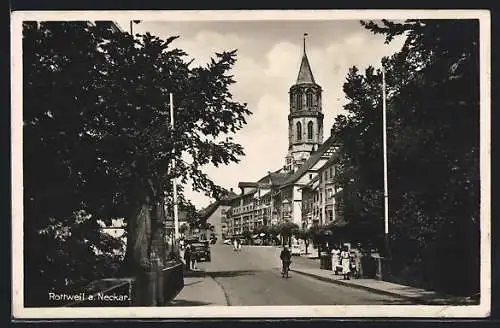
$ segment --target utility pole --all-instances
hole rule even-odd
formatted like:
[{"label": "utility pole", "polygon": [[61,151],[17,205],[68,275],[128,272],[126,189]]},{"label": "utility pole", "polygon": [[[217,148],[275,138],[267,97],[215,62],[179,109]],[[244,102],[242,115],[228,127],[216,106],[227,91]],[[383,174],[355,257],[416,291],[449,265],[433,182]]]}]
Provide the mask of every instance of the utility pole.
[{"label": "utility pole", "polygon": [[130,23],[130,33],[133,37],[133,24],[138,24],[142,21],[138,20],[131,20]]},{"label": "utility pole", "polygon": [[383,110],[383,148],[384,170],[384,231],[386,254],[386,258],[391,258],[390,246],[389,231],[389,205],[388,182],[388,174],[387,151],[387,121],[386,94],[385,69],[382,64],[382,88]]},{"label": "utility pole", "polygon": [[[178,212],[177,189],[177,182],[175,176],[173,179],[172,177],[173,191],[173,200],[174,222],[174,240],[177,241],[179,237],[179,229]],[[174,113],[173,98],[173,94],[171,93],[169,94],[170,106],[170,118],[171,128],[173,132],[174,130],[175,125],[174,122]],[[172,154],[174,155],[172,159],[172,171],[176,170],[175,169],[175,153],[173,148],[172,150]]]}]

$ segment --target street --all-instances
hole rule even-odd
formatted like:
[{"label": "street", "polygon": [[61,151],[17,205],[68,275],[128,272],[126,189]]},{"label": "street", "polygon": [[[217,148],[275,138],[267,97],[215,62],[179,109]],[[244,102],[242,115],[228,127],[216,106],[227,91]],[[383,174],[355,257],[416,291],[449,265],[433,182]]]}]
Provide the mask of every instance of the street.
[{"label": "street", "polygon": [[[243,246],[242,251],[238,253],[233,252],[231,245],[211,245],[212,262],[197,264],[200,271],[187,274],[185,278],[185,288],[173,302],[173,306],[214,305],[247,306],[297,305],[370,305],[411,304],[408,300],[372,293],[368,291],[356,289],[346,286],[341,286],[307,277],[298,273],[291,272],[288,279],[281,278],[280,271],[279,248],[273,247]],[[295,266],[308,267],[317,267],[318,263],[304,257],[293,257],[291,269]]]}]

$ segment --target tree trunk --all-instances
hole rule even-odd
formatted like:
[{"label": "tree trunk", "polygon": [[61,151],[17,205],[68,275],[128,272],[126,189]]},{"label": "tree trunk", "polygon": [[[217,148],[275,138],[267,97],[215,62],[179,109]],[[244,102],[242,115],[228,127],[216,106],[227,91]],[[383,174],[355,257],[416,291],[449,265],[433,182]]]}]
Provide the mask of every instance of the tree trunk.
[{"label": "tree trunk", "polygon": [[142,203],[136,211],[134,211],[135,215],[130,216],[127,221],[127,241],[125,258],[119,270],[119,276],[134,276],[139,272],[149,269],[150,266],[149,259],[151,228],[150,205]]},{"label": "tree trunk", "polygon": [[[150,180],[135,189],[137,202],[135,208],[131,208],[132,215],[127,218],[127,241],[125,258],[117,274],[119,276],[134,276],[141,272],[146,271],[151,269],[150,255],[153,250],[160,258],[164,255],[156,244],[164,244],[161,239],[163,238],[163,234],[158,234],[158,229],[161,229],[162,203],[157,201],[155,196],[161,194],[156,192]],[[159,239],[157,242],[153,244],[153,239]]]}]

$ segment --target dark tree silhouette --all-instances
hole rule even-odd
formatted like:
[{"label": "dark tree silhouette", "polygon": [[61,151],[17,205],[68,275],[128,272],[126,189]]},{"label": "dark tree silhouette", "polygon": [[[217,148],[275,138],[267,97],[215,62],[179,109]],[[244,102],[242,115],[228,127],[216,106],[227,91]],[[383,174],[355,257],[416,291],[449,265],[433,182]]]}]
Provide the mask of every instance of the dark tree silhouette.
[{"label": "dark tree silhouette", "polygon": [[[28,299],[36,300],[36,290],[46,292],[55,289],[61,290],[76,281],[83,283],[97,276],[86,271],[109,273],[97,264],[88,250],[94,247],[107,247],[98,233],[97,219],[109,223],[112,218],[125,218],[127,229],[127,252],[119,274],[127,275],[148,269],[153,237],[162,226],[165,191],[169,204],[172,199],[171,179],[175,177],[184,184],[191,180],[195,189],[217,198],[222,190],[203,173],[202,166],[211,163],[216,166],[238,161],[244,153],[242,147],[232,141],[231,135],[242,127],[249,112],[244,104],[233,101],[228,87],[235,82],[229,72],[235,62],[236,51],[218,53],[204,67],[193,67],[182,50],[172,48],[173,37],[163,40],[149,34],[133,37],[125,33],[113,33],[100,25],[92,26],[84,22],[26,22],[23,30],[24,170],[25,220],[26,272]],[[75,239],[76,246],[59,239],[60,231],[76,224],[75,211],[85,211],[85,227]],[[172,130],[169,123],[169,92],[174,94],[176,125]],[[87,264],[88,270],[76,269],[76,263]],[[180,201],[184,204],[183,189],[179,187]],[[181,160],[184,153],[190,160]],[[174,159],[176,163],[175,169],[170,165]],[[86,255],[86,261],[82,261],[83,251]]]}]

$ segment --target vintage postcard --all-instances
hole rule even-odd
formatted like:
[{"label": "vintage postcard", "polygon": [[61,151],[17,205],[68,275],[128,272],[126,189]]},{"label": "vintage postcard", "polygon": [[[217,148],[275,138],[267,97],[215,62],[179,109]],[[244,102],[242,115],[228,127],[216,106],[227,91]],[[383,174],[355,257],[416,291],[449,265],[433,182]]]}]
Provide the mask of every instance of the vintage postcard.
[{"label": "vintage postcard", "polygon": [[484,317],[490,314],[490,12],[483,10],[396,10],[240,11],[12,12],[12,26],[12,272],[13,318],[20,319],[116,318],[207,318]]}]

